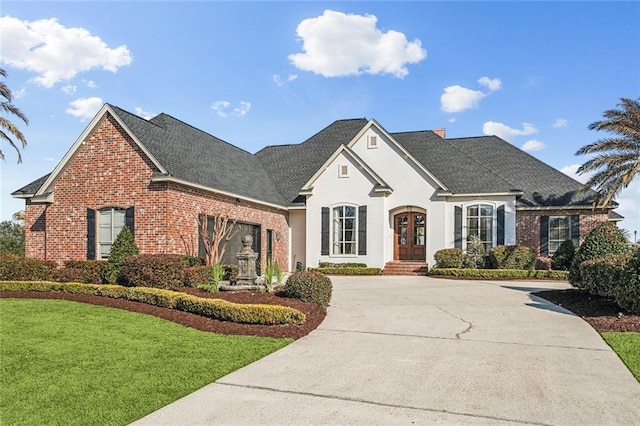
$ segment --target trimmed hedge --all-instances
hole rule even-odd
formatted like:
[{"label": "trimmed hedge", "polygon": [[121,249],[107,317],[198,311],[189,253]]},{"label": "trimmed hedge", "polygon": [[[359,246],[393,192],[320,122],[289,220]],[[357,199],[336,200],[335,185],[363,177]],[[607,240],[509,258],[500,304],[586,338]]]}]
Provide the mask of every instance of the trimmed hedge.
[{"label": "trimmed hedge", "polygon": [[122,259],[120,266],[120,272],[118,278],[118,282],[123,285],[133,287],[148,287],[172,290],[183,285],[185,281],[185,272],[189,264],[182,255],[168,254],[156,254],[154,255],[144,255],[130,256]]},{"label": "trimmed hedge", "polygon": [[567,279],[568,272],[564,271],[530,270],[498,269],[470,269],[448,268],[432,268],[429,273],[431,276],[439,276],[476,279],[480,278],[485,279],[545,279],[562,280]]},{"label": "trimmed hedge", "polygon": [[28,258],[12,254],[0,254],[0,280],[27,280],[34,281],[49,280],[53,279],[57,266],[56,262],[37,260],[39,259]]},{"label": "trimmed hedge", "polygon": [[552,269],[561,270],[569,270],[573,261],[575,254],[575,247],[572,240],[567,240],[561,243],[561,244],[555,252],[552,257],[552,261],[551,265]]},{"label": "trimmed hedge", "polygon": [[319,263],[319,268],[365,268],[368,266],[364,263],[356,263],[350,262],[342,263],[320,262]]},{"label": "trimmed hedge", "polygon": [[106,261],[96,260],[71,260],[66,262],[64,267],[57,270],[54,274],[54,280],[61,282],[76,282],[96,284],[104,283],[103,282],[104,273],[107,263]]},{"label": "trimmed hedge", "polygon": [[305,320],[305,314],[295,309],[283,306],[258,304],[238,304],[218,299],[204,298],[174,291],[154,288],[136,287],[126,287],[118,285],[106,285],[71,283],[61,283],[42,281],[9,281],[0,283],[0,291],[38,291],[42,292],[53,291],[75,294],[81,294],[124,299],[178,310],[208,317],[219,320],[248,324],[270,325],[285,324],[303,324]]},{"label": "trimmed hedge", "polygon": [[434,258],[436,262],[436,268],[462,268],[465,258],[465,256],[462,250],[458,248],[448,248],[439,250],[434,254]]},{"label": "trimmed hedge", "polygon": [[623,274],[625,270],[625,266],[632,257],[631,253],[623,254],[613,255],[602,258],[584,261],[580,264],[581,288],[586,291],[592,294],[608,298],[615,298],[615,288],[620,284],[623,279]]},{"label": "trimmed hedge", "polygon": [[313,271],[322,273],[328,275],[380,275],[381,271],[381,268],[365,267],[322,267],[318,268],[308,268],[309,271]]},{"label": "trimmed hedge", "polygon": [[213,268],[210,266],[193,266],[185,269],[184,280],[184,285],[188,287],[192,287],[197,288],[198,286],[215,284],[213,280]]},{"label": "trimmed hedge", "polygon": [[533,269],[536,263],[537,257],[536,250],[532,248],[518,245],[499,245],[491,249],[489,253],[489,262],[492,267],[498,269],[524,269],[526,270]]},{"label": "trimmed hedge", "polygon": [[332,295],[332,284],[330,279],[325,275],[316,271],[304,271],[300,272],[296,272],[289,277],[286,283],[285,290],[286,297],[295,298],[307,302],[312,302],[324,307],[328,306]]}]

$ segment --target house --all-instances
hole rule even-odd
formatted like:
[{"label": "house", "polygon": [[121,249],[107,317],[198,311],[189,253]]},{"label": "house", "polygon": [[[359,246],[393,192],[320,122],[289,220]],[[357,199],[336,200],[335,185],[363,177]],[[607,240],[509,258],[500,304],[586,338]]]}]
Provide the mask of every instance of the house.
[{"label": "house", "polygon": [[164,113],[147,120],[106,103],[52,172],[11,194],[26,201],[26,256],[63,262],[72,259],[105,259],[118,232],[127,225],[133,232],[141,253],[202,254],[199,224],[219,213],[228,214],[242,228],[226,249],[225,262],[233,262],[241,247],[240,236],[251,233],[262,263],[271,257],[292,270],[297,266],[317,266],[319,262],[357,262],[381,268],[390,262],[409,261],[432,264],[435,251],[455,246],[465,250],[468,236],[478,235],[487,248],[502,244],[519,244],[533,247],[543,256],[551,255],[563,240],[572,239],[577,244],[598,222],[621,219],[610,207],[592,210],[594,192],[580,193],[581,184],[496,136],[446,139],[444,130],[391,133],[374,120],[361,119],[337,120],[300,144],[268,146],[253,155]]}]

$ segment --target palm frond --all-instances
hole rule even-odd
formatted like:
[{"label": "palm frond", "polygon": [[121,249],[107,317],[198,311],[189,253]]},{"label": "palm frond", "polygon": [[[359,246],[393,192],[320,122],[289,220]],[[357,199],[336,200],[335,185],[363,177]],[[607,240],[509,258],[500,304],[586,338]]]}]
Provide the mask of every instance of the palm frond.
[{"label": "palm frond", "polygon": [[[27,142],[22,132],[7,118],[0,116],[0,139],[8,142],[15,150],[17,154],[17,162],[21,164],[22,158],[18,146],[14,140],[14,138],[21,143],[23,149],[26,146]],[[11,103],[13,96],[12,92],[4,82],[0,82],[0,94],[6,101],[0,102],[0,112],[12,115],[23,121],[27,126],[29,122],[25,114],[16,106]],[[0,68],[0,76],[6,78],[8,73],[2,68]],[[0,159],[4,160],[4,155],[1,149],[0,152]],[[11,135],[11,137],[8,133],[1,129],[6,129]]]}]

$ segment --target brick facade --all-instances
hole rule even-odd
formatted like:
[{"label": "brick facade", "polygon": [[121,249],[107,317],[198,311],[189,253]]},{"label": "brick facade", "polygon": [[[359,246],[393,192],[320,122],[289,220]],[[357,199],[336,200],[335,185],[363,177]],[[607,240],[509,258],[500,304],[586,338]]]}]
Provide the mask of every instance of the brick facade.
[{"label": "brick facade", "polygon": [[140,252],[148,254],[169,253],[185,254],[194,247],[187,247],[194,244],[197,251],[198,214],[226,213],[239,221],[261,226],[263,257],[266,252],[266,230],[274,230],[273,257],[283,266],[288,265],[289,236],[286,210],[273,208],[167,182],[152,182],[151,178],[158,169],[109,113],[100,120],[54,181],[54,196],[52,204],[34,204],[29,200],[26,204],[25,235],[25,254],[29,257],[52,260],[62,265],[65,261],[87,259],[87,208],[98,210],[109,207],[128,208],[133,207],[135,216],[135,240]]},{"label": "brick facade", "polygon": [[580,215],[580,234],[579,238],[581,244],[587,234],[600,223],[608,220],[608,211],[599,209],[597,210],[587,209],[559,209],[555,210],[517,210],[516,215],[516,244],[534,248],[540,254],[540,216],[563,216]]}]

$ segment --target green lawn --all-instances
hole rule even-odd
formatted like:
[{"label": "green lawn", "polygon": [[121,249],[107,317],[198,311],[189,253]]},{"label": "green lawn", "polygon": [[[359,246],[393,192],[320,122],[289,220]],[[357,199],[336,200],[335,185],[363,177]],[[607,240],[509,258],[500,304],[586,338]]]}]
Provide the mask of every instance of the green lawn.
[{"label": "green lawn", "polygon": [[601,334],[604,339],[618,355],[636,378],[640,381],[640,333],[636,332],[606,332]]},{"label": "green lawn", "polygon": [[195,330],[153,317],[110,308],[60,300],[0,299],[0,417],[2,424],[125,425],[231,372],[289,344],[293,340],[235,336],[224,336]]}]

